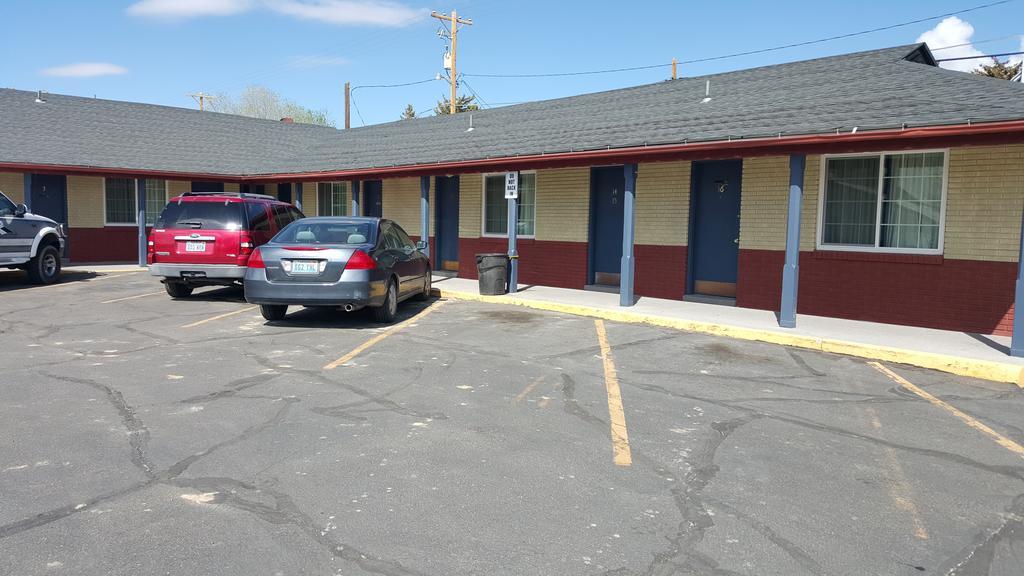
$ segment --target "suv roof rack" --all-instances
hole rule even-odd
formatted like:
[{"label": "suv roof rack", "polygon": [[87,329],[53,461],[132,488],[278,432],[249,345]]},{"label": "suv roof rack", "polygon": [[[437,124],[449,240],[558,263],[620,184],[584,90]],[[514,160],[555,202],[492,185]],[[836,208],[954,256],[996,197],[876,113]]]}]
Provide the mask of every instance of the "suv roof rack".
[{"label": "suv roof rack", "polygon": [[251,193],[207,191],[202,192],[190,191],[180,195],[181,197],[194,196],[225,196],[243,198],[253,198],[269,200],[279,200],[271,195]]}]

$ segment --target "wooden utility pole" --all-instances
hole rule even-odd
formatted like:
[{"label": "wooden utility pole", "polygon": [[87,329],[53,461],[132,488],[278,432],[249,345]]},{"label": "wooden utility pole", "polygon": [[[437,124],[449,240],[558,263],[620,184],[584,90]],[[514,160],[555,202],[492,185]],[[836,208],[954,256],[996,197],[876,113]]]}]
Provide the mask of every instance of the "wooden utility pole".
[{"label": "wooden utility pole", "polygon": [[202,112],[205,108],[205,100],[214,100],[217,96],[206,94],[202,92],[195,93],[189,95],[198,102],[200,111],[201,110]]},{"label": "wooden utility pole", "polygon": [[451,86],[450,99],[450,114],[454,115],[456,112],[457,88],[457,34],[459,24],[472,25],[473,21],[469,19],[458,18],[457,13],[454,9],[450,16],[442,13],[432,12],[431,16],[443,22],[448,22],[449,27],[446,29],[447,37],[450,41],[451,66],[450,73],[450,82]]},{"label": "wooden utility pole", "polygon": [[678,62],[676,58],[672,58],[672,79],[675,80],[677,79],[677,66]]},{"label": "wooden utility pole", "polygon": [[350,126],[350,83],[345,81],[344,90],[344,128],[349,130]]}]

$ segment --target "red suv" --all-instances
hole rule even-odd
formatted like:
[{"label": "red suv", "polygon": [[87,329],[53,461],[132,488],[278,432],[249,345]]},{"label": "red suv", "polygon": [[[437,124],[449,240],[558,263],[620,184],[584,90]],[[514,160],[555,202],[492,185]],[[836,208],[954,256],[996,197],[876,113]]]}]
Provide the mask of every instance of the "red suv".
[{"label": "red suv", "polygon": [[188,297],[195,287],[211,285],[240,285],[245,273],[248,260],[254,248],[267,242],[281,229],[293,221],[305,216],[291,205],[266,195],[241,193],[209,192],[191,192],[172,199],[167,205],[154,225],[149,237],[147,259],[151,275],[162,277],[167,293],[174,298]]}]

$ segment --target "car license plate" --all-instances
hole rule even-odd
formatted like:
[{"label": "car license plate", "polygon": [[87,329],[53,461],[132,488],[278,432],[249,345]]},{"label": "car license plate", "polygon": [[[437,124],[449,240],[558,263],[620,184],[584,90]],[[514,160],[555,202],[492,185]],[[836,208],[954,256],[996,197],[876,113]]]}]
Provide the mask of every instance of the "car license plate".
[{"label": "car license plate", "polygon": [[319,261],[292,261],[292,274],[319,274]]},{"label": "car license plate", "polygon": [[186,243],[186,247],[185,245],[186,252],[206,252],[206,242],[194,242],[190,241]]}]

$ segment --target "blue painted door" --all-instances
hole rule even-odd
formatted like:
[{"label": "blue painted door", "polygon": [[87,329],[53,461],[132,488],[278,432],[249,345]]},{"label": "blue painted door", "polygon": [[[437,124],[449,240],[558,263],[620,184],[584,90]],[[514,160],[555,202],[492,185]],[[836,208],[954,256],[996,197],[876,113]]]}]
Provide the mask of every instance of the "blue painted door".
[{"label": "blue painted door", "polygon": [[624,214],[623,206],[624,178],[623,166],[592,168],[591,177],[590,261],[590,283],[595,284],[619,286],[621,266]]},{"label": "blue painted door", "polygon": [[31,211],[36,214],[44,216],[66,225],[68,221],[67,214],[66,177],[62,175],[48,175],[32,174]]},{"label": "blue painted door", "polygon": [[703,294],[731,297],[735,296],[738,263],[742,166],[742,160],[726,160],[694,163],[693,196],[693,237],[690,243],[692,263],[693,292]]},{"label": "blue painted door", "polygon": [[290,203],[292,202],[292,183],[279,183],[277,187],[277,196],[280,201]]},{"label": "blue painted door", "polygon": [[374,217],[382,217],[382,182],[379,180],[363,181],[363,191],[362,208],[365,216]]},{"label": "blue painted door", "polygon": [[436,256],[434,260],[436,269],[454,271],[458,270],[459,253],[458,249],[459,205],[459,179],[456,175],[451,177],[435,177],[435,183],[436,227],[435,232]]}]

